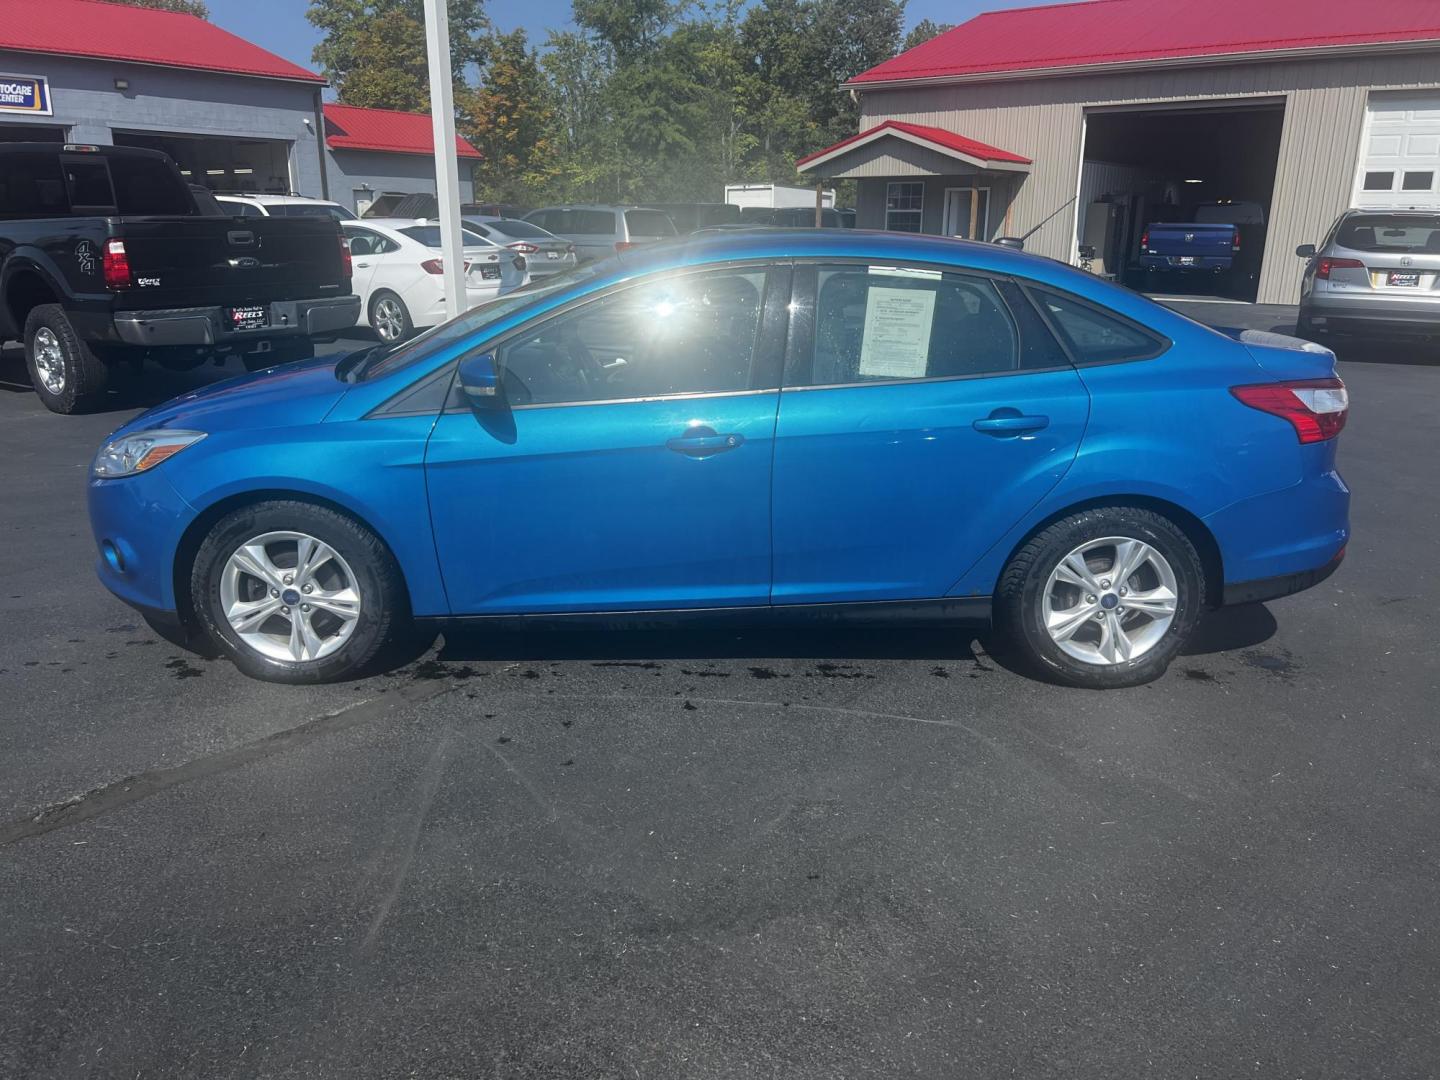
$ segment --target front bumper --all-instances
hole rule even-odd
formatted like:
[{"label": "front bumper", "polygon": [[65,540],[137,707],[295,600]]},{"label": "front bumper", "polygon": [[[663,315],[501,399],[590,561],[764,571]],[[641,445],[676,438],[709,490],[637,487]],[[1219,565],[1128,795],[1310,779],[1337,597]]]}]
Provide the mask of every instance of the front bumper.
[{"label": "front bumper", "polygon": [[175,557],[186,527],[195,518],[195,510],[173,487],[161,466],[138,475],[111,479],[90,479],[87,496],[91,526],[98,550],[96,569],[101,582],[117,597],[134,607],[153,612],[175,612],[176,604],[174,573]]},{"label": "front bumper", "polygon": [[352,294],[345,296],[271,302],[268,306],[270,326],[251,330],[232,330],[226,324],[223,308],[219,306],[145,311],[121,311],[114,315],[115,330],[120,340],[128,344],[143,347],[201,345],[234,345],[256,340],[292,336],[311,336],[343,330],[355,325],[360,313],[360,298]]}]

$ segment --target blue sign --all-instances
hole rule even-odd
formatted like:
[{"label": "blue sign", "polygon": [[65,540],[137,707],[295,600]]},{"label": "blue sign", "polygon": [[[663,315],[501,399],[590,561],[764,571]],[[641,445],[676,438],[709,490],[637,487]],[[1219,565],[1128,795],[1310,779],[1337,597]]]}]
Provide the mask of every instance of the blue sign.
[{"label": "blue sign", "polygon": [[0,74],[0,112],[48,116],[52,114],[48,80],[44,77],[7,74]]}]

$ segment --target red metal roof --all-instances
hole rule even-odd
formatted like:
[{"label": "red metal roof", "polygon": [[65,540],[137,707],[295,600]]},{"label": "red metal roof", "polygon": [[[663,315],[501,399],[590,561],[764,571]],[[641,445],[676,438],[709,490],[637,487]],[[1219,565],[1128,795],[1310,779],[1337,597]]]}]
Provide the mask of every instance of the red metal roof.
[{"label": "red metal roof", "polygon": [[849,80],[851,85],[898,81],[940,79],[1145,62],[1410,42],[1440,42],[1440,1],[1427,0],[1209,0],[1182,3],[1175,0],[1092,0],[983,14]]},{"label": "red metal roof", "polygon": [[0,49],[134,62],[322,84],[325,79],[206,21],[190,15],[91,0],[0,0]]},{"label": "red metal roof", "polygon": [[993,165],[1012,166],[1032,164],[1032,159],[960,135],[945,129],[892,120],[888,120],[798,160],[796,166],[803,170],[806,165],[889,135],[927,144],[938,150],[963,157],[980,166]]},{"label": "red metal roof", "polygon": [[[325,104],[323,108],[327,145],[332,149],[352,149],[432,156],[434,151],[432,120],[430,114],[332,104]],[[456,136],[458,157],[479,159],[483,155],[464,138]]]}]

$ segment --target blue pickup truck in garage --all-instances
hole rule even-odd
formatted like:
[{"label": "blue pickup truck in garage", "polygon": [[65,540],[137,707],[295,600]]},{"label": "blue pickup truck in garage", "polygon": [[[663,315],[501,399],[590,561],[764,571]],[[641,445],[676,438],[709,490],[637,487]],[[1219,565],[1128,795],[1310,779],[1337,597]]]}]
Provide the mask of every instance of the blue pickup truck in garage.
[{"label": "blue pickup truck in garage", "polygon": [[1237,201],[1202,204],[1196,207],[1191,220],[1182,222],[1153,222],[1147,225],[1141,237],[1139,263],[1149,279],[1147,291],[1168,279],[1189,292],[1198,287],[1236,294],[1252,287],[1257,278],[1264,238],[1265,212],[1259,203]]}]

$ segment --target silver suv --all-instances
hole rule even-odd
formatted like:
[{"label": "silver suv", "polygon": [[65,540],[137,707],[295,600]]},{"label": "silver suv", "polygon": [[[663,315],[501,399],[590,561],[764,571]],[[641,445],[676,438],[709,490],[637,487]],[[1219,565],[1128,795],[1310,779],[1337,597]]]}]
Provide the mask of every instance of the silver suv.
[{"label": "silver suv", "polygon": [[1295,253],[1306,260],[1297,330],[1300,336],[1320,341],[1332,335],[1440,336],[1440,211],[1383,211],[1351,210],[1342,215],[1319,248],[1309,244],[1298,247]]},{"label": "silver suv", "polygon": [[527,214],[524,220],[574,244],[580,262],[604,258],[633,246],[676,236],[677,230],[668,215],[659,210],[630,206],[588,205],[565,205],[538,209]]}]

